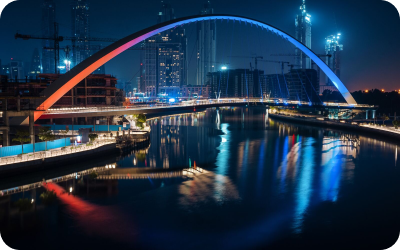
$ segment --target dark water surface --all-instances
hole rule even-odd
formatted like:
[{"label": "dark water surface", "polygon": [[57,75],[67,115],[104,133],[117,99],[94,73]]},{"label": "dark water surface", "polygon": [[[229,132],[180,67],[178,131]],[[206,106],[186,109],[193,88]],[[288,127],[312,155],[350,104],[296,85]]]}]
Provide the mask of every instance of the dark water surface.
[{"label": "dark water surface", "polygon": [[[284,249],[384,249],[393,245],[399,235],[400,221],[398,145],[369,137],[346,132],[286,123],[270,119],[264,108],[236,108],[232,109],[209,109],[204,112],[163,117],[151,120],[151,144],[149,148],[114,160],[116,168],[147,168],[168,169],[179,168],[195,164],[207,170],[205,173],[171,178],[149,178],[141,179],[95,180],[76,178],[47,186],[57,190],[59,196],[52,204],[45,204],[39,197],[46,189],[42,187],[37,189],[0,198],[0,227],[2,237],[9,246],[16,249],[249,249],[257,248]],[[15,202],[22,198],[34,199],[32,207],[22,212]],[[61,194],[72,187],[73,195]],[[357,138],[361,145],[355,147],[352,142]],[[91,162],[104,167],[105,162]]]}]

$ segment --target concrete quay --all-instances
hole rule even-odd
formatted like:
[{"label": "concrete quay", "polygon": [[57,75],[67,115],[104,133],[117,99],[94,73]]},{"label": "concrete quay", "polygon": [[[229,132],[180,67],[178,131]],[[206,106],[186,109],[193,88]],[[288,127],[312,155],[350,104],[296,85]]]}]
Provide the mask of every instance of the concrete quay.
[{"label": "concrete quay", "polygon": [[272,118],[283,121],[303,124],[307,125],[311,125],[323,127],[342,129],[356,132],[366,134],[364,135],[369,135],[382,136],[390,140],[395,142],[399,142],[400,138],[400,130],[382,128],[375,126],[355,124],[343,123],[339,121],[333,121],[319,120],[315,118],[305,117],[293,116],[278,114],[269,114],[269,117]]}]

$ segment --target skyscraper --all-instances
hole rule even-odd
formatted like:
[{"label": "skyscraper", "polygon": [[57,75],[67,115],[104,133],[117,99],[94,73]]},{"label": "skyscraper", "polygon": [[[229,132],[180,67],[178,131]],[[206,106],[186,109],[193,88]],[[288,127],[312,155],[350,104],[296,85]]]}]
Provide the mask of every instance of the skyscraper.
[{"label": "skyscraper", "polygon": [[71,6],[71,12],[72,16],[71,17],[72,24],[71,29],[72,33],[72,37],[74,37],[77,39],[73,42],[72,55],[72,68],[90,56],[90,44],[88,40],[90,36],[89,8],[89,4],[87,0],[73,0]]},{"label": "skyscraper", "polygon": [[[297,40],[310,49],[311,49],[311,15],[307,13],[306,8],[305,0],[303,0],[303,2],[301,6],[300,7],[300,12],[296,17],[295,22],[296,30],[295,35]],[[311,59],[303,53],[300,49],[296,48],[295,50],[296,58],[296,65],[300,65],[299,68],[304,69],[311,69]]]},{"label": "skyscraper", "polygon": [[[197,72],[196,85],[204,85],[206,82],[208,72],[215,72],[216,50],[216,20],[209,20],[207,21],[197,22]],[[213,8],[210,7],[210,2],[208,1],[204,6],[204,7],[199,14],[205,15],[214,13]]]},{"label": "skyscraper", "polygon": [[164,3],[162,0],[162,5],[158,14],[157,20],[157,24],[172,20],[176,18],[174,13],[174,9],[173,9],[171,4],[167,3]]},{"label": "skyscraper", "polygon": [[[331,35],[326,38],[326,40],[325,51],[328,56],[329,53],[332,57],[326,57],[326,63],[333,72],[340,78],[341,51],[343,51],[343,45],[339,43],[339,41],[341,34],[339,33],[336,35]],[[332,87],[334,86],[331,80],[327,77],[326,78],[326,87]]]},{"label": "skyscraper", "polygon": [[[42,6],[42,37],[54,37],[55,31],[55,4],[54,0],[44,0]],[[50,50],[42,49],[42,73],[55,73],[55,50]],[[45,47],[50,48],[54,47],[54,42],[51,40],[42,40],[42,46]]]},{"label": "skyscraper", "polygon": [[[141,76],[141,81],[139,87],[140,91],[147,94],[147,96],[155,96],[160,93],[168,95],[171,93],[178,93],[181,85],[187,85],[187,41],[184,27],[175,27],[177,28],[165,31],[142,42],[141,63],[140,68]],[[162,7],[158,13],[157,23],[165,22],[170,20],[175,19],[174,10],[169,3],[162,3]]]},{"label": "skyscraper", "polygon": [[36,78],[37,75],[41,73],[41,68],[40,57],[39,52],[37,48],[35,48],[34,51],[31,62],[30,67],[29,74],[28,72],[29,78],[33,79]]},{"label": "skyscraper", "polygon": [[238,69],[229,69],[207,73],[207,80],[210,85],[210,96],[214,99],[232,97],[246,97],[244,98],[260,97],[263,95],[263,91],[259,86],[265,86],[265,77],[259,77],[264,75],[264,71],[260,70]]}]

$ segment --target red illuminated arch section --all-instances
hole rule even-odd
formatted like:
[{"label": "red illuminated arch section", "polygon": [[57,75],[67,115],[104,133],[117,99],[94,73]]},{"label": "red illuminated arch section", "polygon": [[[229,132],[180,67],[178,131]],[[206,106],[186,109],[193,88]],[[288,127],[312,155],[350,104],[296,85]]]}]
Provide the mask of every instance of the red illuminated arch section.
[{"label": "red illuminated arch section", "polygon": [[315,62],[330,79],[344,97],[348,104],[356,105],[357,103],[344,85],[334,73],[316,54],[294,38],[282,31],[268,24],[252,19],[244,17],[228,15],[199,15],[176,19],[147,28],[126,37],[118,41],[99,51],[76,66],[51,84],[43,93],[46,99],[37,109],[35,113],[35,121],[42,115],[43,111],[47,110],[71,89],[93,72],[116,56],[133,46],[150,37],[164,31],[175,27],[193,22],[220,19],[231,20],[250,23],[269,31],[273,32],[292,43],[301,50]]}]

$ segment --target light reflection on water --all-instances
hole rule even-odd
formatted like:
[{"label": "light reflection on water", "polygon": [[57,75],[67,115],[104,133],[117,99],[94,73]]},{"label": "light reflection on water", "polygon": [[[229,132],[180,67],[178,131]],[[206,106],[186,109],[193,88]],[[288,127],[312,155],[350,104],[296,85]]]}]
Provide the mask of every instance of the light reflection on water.
[{"label": "light reflection on water", "polygon": [[[133,153],[119,160],[117,168],[129,168],[133,167],[155,169],[188,167],[189,163],[205,168],[209,172],[186,179],[177,179],[120,180],[115,182],[119,192],[113,193],[101,192],[94,199],[90,195],[78,194],[94,204],[99,203],[106,206],[110,203],[136,218],[135,227],[139,231],[137,241],[151,249],[168,249],[185,248],[189,245],[198,249],[215,249],[225,246],[238,249],[247,248],[253,244],[266,244],[278,237],[284,238],[293,235],[305,235],[310,234],[307,224],[320,222],[324,225],[321,230],[333,231],[336,235],[340,234],[340,230],[348,221],[342,220],[332,221],[328,219],[332,213],[338,213],[335,218],[341,218],[342,212],[360,203],[367,203],[362,197],[367,197],[368,202],[379,200],[379,196],[388,191],[377,188],[377,193],[352,196],[354,193],[363,194],[365,188],[371,186],[365,176],[379,177],[392,182],[397,161],[397,146],[390,143],[345,132],[327,130],[285,123],[268,118],[268,112],[263,108],[244,108],[222,109],[203,112],[168,116],[151,119],[148,123],[151,127],[151,147],[145,150]],[[346,206],[340,210],[329,210],[318,213],[313,212],[327,204]],[[355,138],[360,140],[360,146],[355,146],[351,140]],[[154,241],[154,235],[162,237],[163,241]],[[376,227],[376,220],[371,223],[370,230]],[[103,180],[96,180],[99,187],[103,184]],[[379,168],[375,168],[373,164],[380,164]],[[336,229],[329,228],[335,223]]]}]

